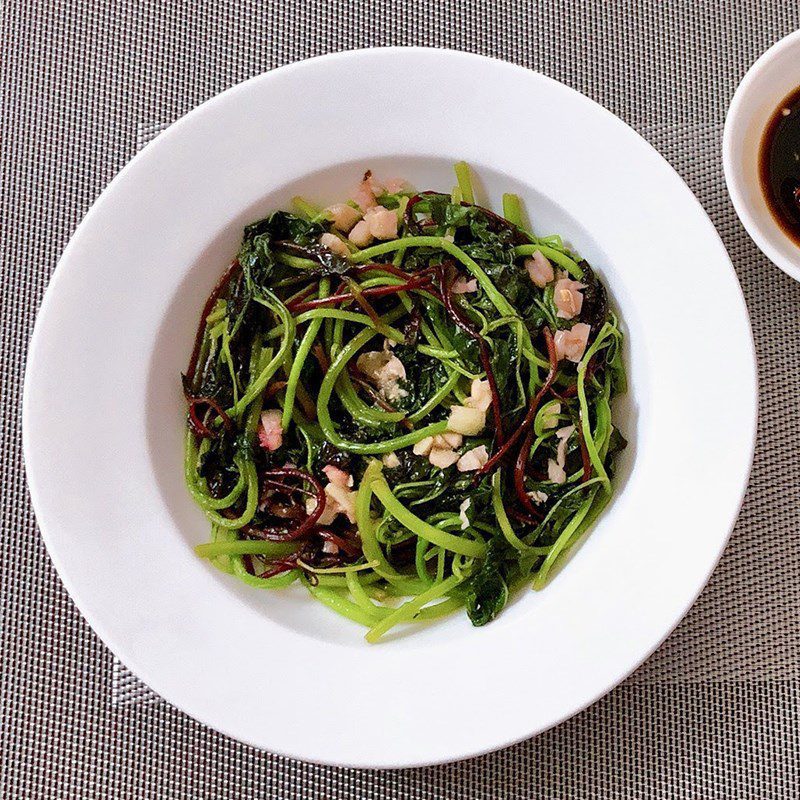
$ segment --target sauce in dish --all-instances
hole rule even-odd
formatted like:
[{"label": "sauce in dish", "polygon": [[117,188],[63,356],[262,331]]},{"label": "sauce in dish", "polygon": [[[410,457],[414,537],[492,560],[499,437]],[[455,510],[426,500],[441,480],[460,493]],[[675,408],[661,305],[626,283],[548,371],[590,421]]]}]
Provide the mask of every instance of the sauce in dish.
[{"label": "sauce in dish", "polygon": [[796,244],[800,245],[800,86],[780,103],[766,127],[761,144],[759,160],[759,168],[762,190],[773,217],[783,230]]}]

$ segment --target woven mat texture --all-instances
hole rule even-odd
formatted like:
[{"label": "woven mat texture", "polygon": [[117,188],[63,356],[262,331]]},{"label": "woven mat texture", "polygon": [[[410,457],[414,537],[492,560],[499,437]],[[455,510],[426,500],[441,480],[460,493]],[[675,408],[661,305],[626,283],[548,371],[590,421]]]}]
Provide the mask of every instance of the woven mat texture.
[{"label": "woven mat texture", "polygon": [[[800,286],[771,266],[746,236],[726,195],[720,157],[723,120],[728,101],[745,69],[774,41],[800,26],[797,2],[565,2],[394,0],[310,2],[31,2],[0,0],[0,315],[0,368],[2,527],[0,537],[0,800],[152,799],[398,800],[650,798],[705,800],[709,798],[800,798],[800,459],[796,443],[800,435]],[[203,100],[253,75],[295,60],[343,49],[391,44],[444,46],[495,56],[547,73],[586,94],[621,116],[666,156],[697,194],[724,239],[745,292],[754,327],[761,379],[760,429],[749,492],[730,544],[706,591],[673,635],[630,679],[588,710],[539,738],[485,757],[446,766],[390,772],[355,771],[309,765],[259,752],[203,727],[160,700],[113,658],[72,605],[41,543],[27,495],[21,453],[20,404],[27,342],[46,284],[70,235],[103,187],[147,140]]]}]

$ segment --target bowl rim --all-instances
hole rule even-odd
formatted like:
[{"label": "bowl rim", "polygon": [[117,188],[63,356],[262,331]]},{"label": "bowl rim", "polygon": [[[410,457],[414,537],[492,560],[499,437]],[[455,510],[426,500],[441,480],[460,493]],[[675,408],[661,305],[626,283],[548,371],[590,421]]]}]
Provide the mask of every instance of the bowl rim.
[{"label": "bowl rim", "polygon": [[[631,663],[626,664],[606,686],[542,727],[481,748],[457,752],[430,760],[421,759],[379,763],[356,759],[334,762],[288,751],[283,754],[308,760],[359,767],[398,767],[419,766],[462,759],[507,746],[548,729],[586,708],[609,691],[640,665],[669,635],[695,601],[721,556],[739,512],[747,488],[754,451],[758,400],[755,349],[743,294],[728,259],[749,335],[749,362],[753,365],[749,380],[753,387],[749,447],[746,457],[747,464],[738,491],[738,500],[731,514],[714,556],[705,569],[705,576],[657,641]],[[249,79],[206,101],[182,117],[159,136],[156,141],[165,142],[176,136],[222,97],[230,97],[249,88],[252,84],[269,79],[275,74],[307,69],[309,64],[340,59],[359,58],[376,52],[425,53],[437,52],[447,58],[453,57],[497,65],[518,73],[525,73],[545,82],[556,84],[569,93],[579,96],[585,106],[600,111],[622,128],[635,134],[641,146],[655,153],[654,148],[612,113],[589,98],[544,75],[501,60],[442,48],[406,47],[364,49],[324,55],[287,65]],[[31,495],[35,507],[42,489],[31,476],[33,459],[30,437],[31,394],[29,388],[29,372],[43,334],[41,320],[46,317],[75,246],[74,235],[59,262],[39,311],[30,346],[23,399],[23,448]],[[125,649],[110,636],[103,633],[104,625],[82,603],[80,589],[72,583],[67,570],[62,569],[57,548],[43,524],[42,535],[61,578],[78,607],[109,648],[116,654]],[[155,142],[145,148],[130,161],[112,181],[85,216],[79,227],[85,229],[90,225],[100,206],[153,146]],[[677,181],[684,187],[694,202],[694,210],[704,217],[708,234],[715,236],[720,249],[724,252],[724,246],[702,207],[675,170],[661,159]],[[189,715],[235,738],[242,739],[241,735],[180,706]],[[244,739],[258,747],[264,747],[260,742]],[[273,752],[285,752],[271,746]]]},{"label": "bowl rim", "polygon": [[[734,162],[734,154],[737,138],[740,134],[739,125],[748,107],[747,100],[750,89],[767,66],[790,50],[796,49],[800,55],[800,30],[796,30],[776,42],[757,58],[747,71],[735,90],[727,111],[723,131],[722,150],[723,168],[727,188],[736,213],[749,236],[773,264],[795,280],[800,281],[800,249],[795,260],[788,257],[772,244],[766,230],[754,213],[743,186],[742,171]],[[777,228],[777,222],[771,223]]]}]

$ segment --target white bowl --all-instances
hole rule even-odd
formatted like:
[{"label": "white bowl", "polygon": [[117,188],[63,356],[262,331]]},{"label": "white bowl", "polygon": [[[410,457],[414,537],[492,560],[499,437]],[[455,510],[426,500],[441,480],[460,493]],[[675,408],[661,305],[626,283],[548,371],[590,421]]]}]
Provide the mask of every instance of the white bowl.
[{"label": "white bowl", "polygon": [[768,206],[761,187],[759,172],[759,154],[761,141],[765,128],[782,101],[800,85],[800,31],[796,31],[779,41],[763,54],[748,71],[733,96],[725,122],[723,141],[723,164],[728,189],[736,211],[748,233],[765,255],[778,267],[796,280],[800,280],[800,247],[788,237],[775,220]]},{"label": "white bowl", "polygon": [[[197,719],[243,741],[298,758],[345,765],[398,767],[460,759],[532,736],[584,708],[626,677],[672,631],[704,585],[728,538],[746,488],[755,437],[756,383],[753,343],[741,291],[718,235],[686,185],[648,144],[613,115],[578,93],[542,75],[483,57],[442,50],[380,49],[327,56],[272,71],[217,96],[175,124],[130,163],[96,202],[64,253],[40,311],[29,355],[23,410],[25,452],[31,495],[49,552],[78,607],[111,650],[156,692]],[[629,397],[615,409],[619,425],[632,442],[619,474],[617,497],[589,536],[544,592],[523,591],[495,623],[475,630],[462,615],[367,646],[362,630],[312,601],[303,590],[254,591],[195,557],[191,548],[208,537],[208,524],[184,489],[181,466],[185,411],[178,376],[187,363],[199,310],[217,277],[236,250],[243,225],[301,194],[322,202],[340,197],[366,167],[406,177],[419,188],[450,188],[453,162],[463,158],[474,166],[483,200],[498,208],[503,190],[520,193],[539,233],[561,232],[604,275],[628,335]]]}]

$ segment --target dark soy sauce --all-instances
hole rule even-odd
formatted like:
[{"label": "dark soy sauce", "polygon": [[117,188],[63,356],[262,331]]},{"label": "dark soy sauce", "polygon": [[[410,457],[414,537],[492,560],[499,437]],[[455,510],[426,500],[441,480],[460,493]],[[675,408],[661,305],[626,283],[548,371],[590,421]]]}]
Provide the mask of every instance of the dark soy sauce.
[{"label": "dark soy sauce", "polygon": [[773,217],[783,230],[796,244],[800,245],[800,86],[780,103],[766,127],[761,143],[759,162],[759,169],[762,190]]}]

